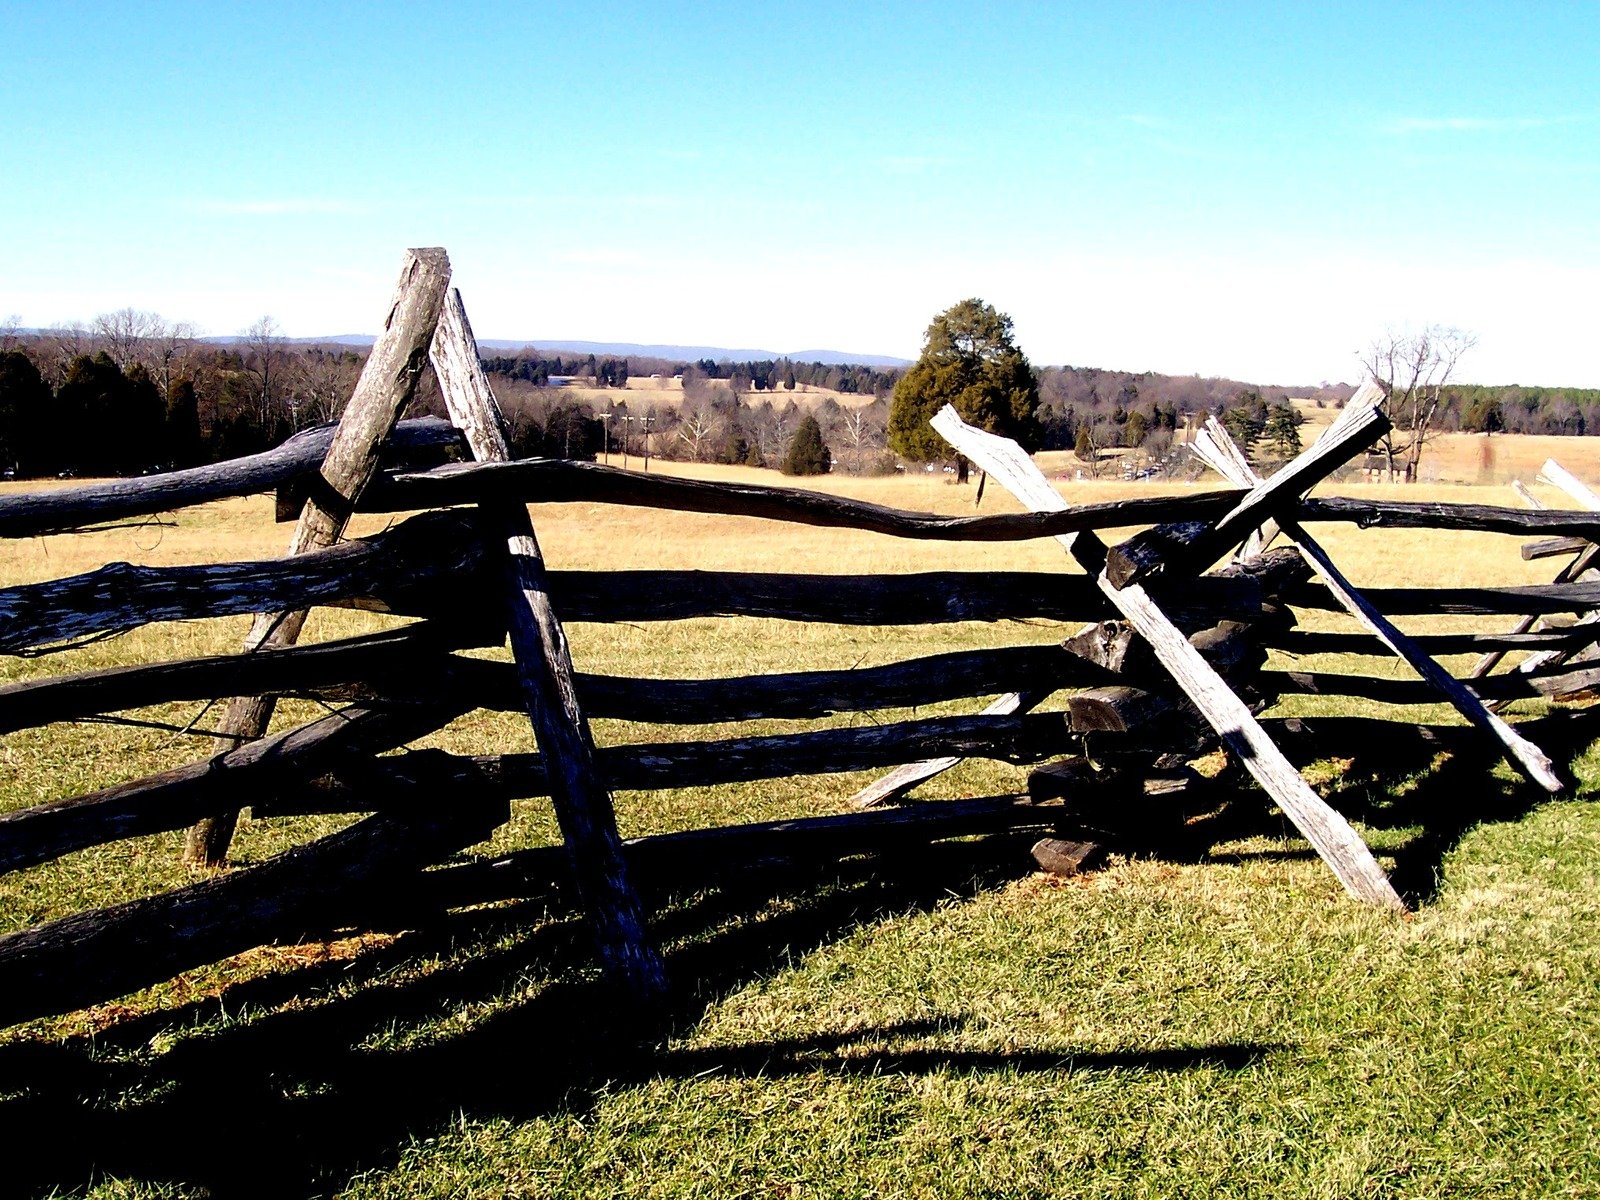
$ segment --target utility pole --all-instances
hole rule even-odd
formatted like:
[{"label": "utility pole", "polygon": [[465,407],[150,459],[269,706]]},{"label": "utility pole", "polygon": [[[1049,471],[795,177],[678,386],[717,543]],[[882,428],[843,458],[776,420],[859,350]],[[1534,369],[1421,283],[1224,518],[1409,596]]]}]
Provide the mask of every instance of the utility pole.
[{"label": "utility pole", "polygon": [[596,415],[596,419],[602,424],[603,454],[603,463],[609,466],[609,454],[608,443],[609,423],[614,415],[613,411],[609,410]]},{"label": "utility pole", "polygon": [[640,418],[644,429],[644,470],[648,473],[650,454],[650,436],[655,416],[654,412],[646,414]]},{"label": "utility pole", "polygon": [[637,418],[631,414],[623,414],[620,419],[623,423],[622,448],[623,458],[623,469],[627,470],[628,466],[630,425],[632,421],[643,418]]}]

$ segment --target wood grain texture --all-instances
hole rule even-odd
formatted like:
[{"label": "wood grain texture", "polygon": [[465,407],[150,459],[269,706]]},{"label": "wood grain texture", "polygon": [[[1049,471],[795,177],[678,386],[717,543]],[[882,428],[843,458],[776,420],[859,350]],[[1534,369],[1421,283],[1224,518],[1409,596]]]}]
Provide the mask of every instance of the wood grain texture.
[{"label": "wood grain texture", "polygon": [[182,828],[202,818],[278,797],[339,764],[388,750],[442,727],[463,710],[446,706],[381,711],[356,707],[231,749],[208,759],[100,790],[0,815],[0,873],[23,868],[70,852],[123,839]]},{"label": "wood grain texture", "polygon": [[[315,645],[114,668],[48,677],[0,686],[0,733],[161,703],[251,692],[340,700],[420,703],[448,699],[495,711],[522,711],[525,703],[512,664],[447,653],[462,644],[494,645],[504,641],[504,631],[476,632],[459,624],[429,623]],[[1054,643],[956,652],[861,668],[704,679],[635,678],[579,673],[574,677],[581,702],[589,715],[643,722],[701,724],[749,720],[819,718],[842,712],[902,707],[1025,689],[1094,686],[1115,682],[1115,675]]]},{"label": "wood grain texture", "polygon": [[[1511,763],[1552,794],[1563,790],[1564,785],[1547,755],[1486,707],[1480,698],[1442,668],[1349,582],[1325,550],[1292,519],[1280,518],[1281,530],[1311,566],[1340,605],[1473,724],[1489,732],[1502,744]],[[1207,463],[1237,486],[1253,486],[1260,478],[1243,458],[1223,454]],[[1227,435],[1213,415],[1206,422],[1213,444]],[[1206,454],[1204,446],[1196,453]]]},{"label": "wood grain texture", "polygon": [[[1141,586],[1134,582],[1118,589],[1102,570],[1097,585],[1149,645],[1179,687],[1328,864],[1348,892],[1365,902],[1398,910],[1405,907],[1367,847],[1347,821],[1316,795],[1272,742],[1253,715]],[[955,448],[985,468],[984,444],[959,432]],[[1101,561],[1091,533],[1078,539],[1085,547],[1082,557],[1093,564]],[[1372,425],[1369,419],[1353,425],[1364,434]],[[1240,510],[1248,515],[1253,510],[1243,505]]]},{"label": "wood grain texture", "polygon": [[173,567],[149,567],[117,562],[80,576],[0,589],[0,653],[29,653],[53,644],[123,632],[153,622],[255,613],[282,601],[299,606],[346,603],[393,612],[419,614],[449,606],[460,611],[486,568],[478,529],[458,513],[423,514],[371,539],[351,541],[286,559]]},{"label": "wood grain texture", "polygon": [[[498,500],[485,502],[480,511],[504,551],[502,594],[513,657],[529,720],[542,753],[553,805],[603,968],[608,978],[644,1008],[657,1004],[669,989],[663,959],[647,937],[645,911],[628,875],[609,791],[597,763],[593,738],[580,703],[567,639],[551,600],[543,557],[525,503]],[[479,360],[478,349],[458,291],[450,290],[432,349],[434,368],[453,423],[462,430],[475,461],[501,464],[511,457],[502,415]]]},{"label": "wood grain texture", "polygon": [[[976,757],[1022,765],[1065,753],[1071,745],[1066,722],[1059,712],[1004,716],[985,714],[930,718],[784,734],[704,741],[624,744],[597,749],[597,769],[610,788],[625,790],[700,787],[798,776],[866,770],[930,756]],[[386,803],[380,781],[388,777],[428,782],[434,790],[453,794],[456,788],[479,785],[497,798],[518,799],[550,795],[550,780],[544,755],[519,753],[473,756],[460,756],[419,749],[399,758],[337,764],[327,770],[328,779],[279,807],[285,813],[369,811]]]},{"label": "wood grain texture", "polygon": [[[174,567],[148,567],[119,563],[66,579],[0,589],[0,653],[32,653],[60,643],[123,632],[153,622],[253,613],[276,600],[303,605],[344,605],[409,616],[471,620],[482,626],[503,619],[487,601],[493,573],[481,526],[470,513],[452,510],[415,516],[383,533],[289,559]],[[712,616],[750,616],[862,626],[1035,619],[1067,621],[1099,620],[1113,612],[1085,577],[1042,572],[947,571],[885,576],[648,570],[547,572],[548,590],[568,621],[660,621]],[[1247,578],[1208,577],[1183,583],[1168,600],[1176,620],[1196,627],[1260,613],[1261,588]],[[1478,598],[1491,606],[1470,611],[1524,611],[1520,594],[1489,591]],[[1542,595],[1548,612],[1592,607],[1588,592],[1571,598],[1558,591]]]},{"label": "wood grain texture", "polygon": [[[221,499],[269,491],[317,471],[332,442],[336,426],[329,424],[303,430],[273,449],[245,457],[174,472],[65,487],[47,491],[10,493],[0,497],[0,537],[29,537],[78,531],[91,527],[169,511]],[[460,435],[449,423],[431,416],[399,422],[386,445],[386,450],[413,454],[432,450],[441,452],[461,445]]]},{"label": "wood grain texture", "polygon": [[[407,250],[390,309],[337,426],[316,479],[312,483],[288,550],[290,557],[334,546],[341,538],[356,501],[378,469],[384,445],[416,392],[450,277],[449,259],[441,248]],[[238,815],[224,813],[197,824],[187,837],[183,857],[191,866],[210,868],[224,863]],[[273,696],[234,696],[220,723],[223,747],[235,739],[261,737],[268,727],[276,702]],[[309,613],[305,608],[260,612],[245,642],[245,650],[295,645]]]},{"label": "wood grain texture", "polygon": [[1072,531],[1219,515],[1237,502],[1238,493],[1220,490],[1185,496],[1153,496],[1061,508],[1055,512],[954,517],[908,511],[802,489],[646,475],[600,464],[548,459],[533,459],[497,464],[454,464],[425,471],[390,474],[361,500],[362,511],[408,511],[447,504],[511,501],[522,503],[592,502],[700,513],[746,516],[823,527],[847,528],[891,536],[942,541],[1011,541],[1061,535]]}]

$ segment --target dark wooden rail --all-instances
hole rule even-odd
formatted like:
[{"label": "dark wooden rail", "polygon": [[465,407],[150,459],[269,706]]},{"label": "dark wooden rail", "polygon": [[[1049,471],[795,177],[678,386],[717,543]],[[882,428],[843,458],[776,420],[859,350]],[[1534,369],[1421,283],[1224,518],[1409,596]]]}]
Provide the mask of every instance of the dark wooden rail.
[{"label": "dark wooden rail", "polygon": [[[459,463],[420,472],[391,473],[375,481],[359,505],[363,511],[395,512],[490,501],[519,500],[530,503],[591,502],[655,508],[662,510],[744,516],[927,540],[1012,541],[1058,536],[1076,532],[1214,519],[1228,511],[1245,494],[1242,489],[1218,488],[1187,495],[1143,497],[1070,506],[1063,511],[956,517],[912,512],[802,489],[702,481],[637,473],[591,463],[535,459],[506,463]],[[1407,528],[1600,538],[1600,513],[1571,510],[1531,510],[1489,505],[1313,497],[1287,503],[1287,510],[1301,523],[1342,522],[1369,528]]]},{"label": "dark wooden rail", "polygon": [[[334,438],[335,425],[329,424],[304,430],[271,450],[238,459],[175,472],[0,496],[0,537],[24,537],[70,532],[232,497],[268,491],[317,472]],[[414,458],[427,454],[438,456],[461,447],[460,432],[444,420],[428,417],[400,422],[386,446],[389,458]]]},{"label": "dark wooden rail", "polygon": [[[521,700],[510,664],[444,653],[458,629],[431,622],[396,630],[311,646],[108,669],[39,679],[0,687],[0,733],[156,704],[249,692],[348,700],[414,703],[451,699],[496,711],[520,711]],[[597,716],[663,724],[701,724],[769,718],[812,719],[840,712],[903,707],[1009,691],[1091,686],[1114,682],[1115,676],[1054,643],[949,653],[868,668],[707,679],[641,679],[578,673],[575,684],[586,710]]]},{"label": "dark wooden rail", "polygon": [[[491,563],[472,517],[446,511],[412,517],[384,534],[285,559],[198,566],[148,567],[118,563],[72,578],[0,589],[0,653],[29,653],[56,644],[118,633],[159,621],[255,613],[264,609],[343,604],[410,616],[442,616],[487,621]],[[941,572],[896,576],[805,575],[680,571],[554,572],[547,574],[553,603],[566,621],[647,621],[737,615],[860,625],[918,624],[1013,619],[1094,620],[1108,609],[1086,575],[1018,572]],[[1223,616],[1259,610],[1260,592],[1246,579],[1209,578],[1187,582],[1170,600],[1177,619],[1209,624]]]},{"label": "dark wooden rail", "polygon": [[[0,815],[0,872],[18,869],[96,845],[186,827],[200,817],[254,803],[275,814],[371,811],[388,807],[386,785],[415,781],[438,791],[472,785],[505,799],[547,795],[543,758],[535,753],[472,757],[417,751],[397,759],[371,758],[373,754],[425,735],[457,715],[452,708],[431,708],[386,713],[360,710],[323,719],[208,760],[70,799]],[[1067,751],[1067,728],[1060,713],[1023,715],[946,717],[795,734],[701,742],[634,744],[602,748],[597,758],[608,783],[616,789],[653,789],[860,770],[933,756],[981,757],[1020,763]],[[307,780],[326,773],[332,781],[320,789],[307,788]]]}]

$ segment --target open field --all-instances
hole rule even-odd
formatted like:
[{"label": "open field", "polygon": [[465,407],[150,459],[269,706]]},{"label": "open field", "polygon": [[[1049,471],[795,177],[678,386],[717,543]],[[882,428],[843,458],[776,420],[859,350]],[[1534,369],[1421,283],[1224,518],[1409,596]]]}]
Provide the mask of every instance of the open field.
[{"label": "open field", "polygon": [[[1355,906],[1282,819],[1251,793],[1181,847],[1124,860],[1074,883],[1027,873],[1022,852],[958,844],[908,863],[848,864],[822,878],[766,877],[668,898],[655,923],[680,989],[665,1040],[640,1053],[615,1038],[576,924],[562,911],[481,912],[394,939],[259,951],[102,1009],[0,1035],[0,1121],[11,1136],[2,1192],[145,1196],[212,1194],[630,1196],[1585,1196],[1600,1193],[1600,815],[1589,802],[1600,768],[1592,753],[1578,763],[1582,795],[1546,804],[1510,775],[1423,777],[1381,796],[1322,771],[1325,787],[1423,903],[1402,921]],[[1055,544],[930,544],[730,518],[563,504],[533,510],[550,565],[837,572],[1072,568]],[[875,664],[946,649],[1057,640],[1060,626],[1012,623],[895,629],[705,620],[571,629],[578,669],[668,677]],[[279,555],[288,536],[263,497],[181,512],[176,526],[0,544],[0,581],[62,576],[118,559],[165,564]],[[0,741],[0,805],[13,809],[144,773],[206,752],[204,740],[121,726],[57,726]],[[1511,537],[1328,527],[1318,534],[1358,585],[1548,582],[1555,563],[1522,563]],[[123,843],[0,879],[0,931],[180,883],[177,835]],[[838,811],[866,774],[617,796],[624,834]],[[0,678],[237,648],[243,621],[151,628],[52,660],[0,660]],[[972,492],[936,474],[872,479],[829,477],[811,485],[910,510],[972,512]],[[432,741],[459,751],[532,749],[525,720],[478,712]],[[1555,455],[1582,477],[1600,479],[1590,439],[1494,438],[1510,457]],[[1021,770],[969,763],[923,790],[929,796],[980,795],[1021,786]],[[238,853],[253,860],[341,823],[313,818],[245,826]],[[605,721],[595,727],[602,743],[760,733],[786,723],[669,729]],[[1355,494],[1515,503],[1509,489],[1429,485],[1338,488]],[[496,847],[549,843],[555,832],[542,802],[528,801]],[[359,632],[384,618],[322,610],[307,639]],[[774,484],[773,472],[663,463],[669,473]],[[1148,484],[1066,484],[1073,502],[1150,493]],[[142,713],[180,726],[198,716],[195,704]],[[993,488],[981,512],[1016,510]],[[1461,618],[1411,628],[1470,628]],[[311,713],[286,705],[280,725]]]},{"label": "open field", "polygon": [[[630,377],[623,389],[590,387],[574,382],[545,392],[551,400],[570,400],[587,404],[597,412],[624,401],[634,411],[643,411],[651,405],[675,408],[684,401],[682,379],[677,377]],[[742,402],[756,407],[767,400],[780,408],[792,401],[803,409],[813,408],[830,398],[845,408],[869,405],[875,400],[872,394],[846,393],[811,384],[798,384],[794,390],[752,391],[739,393]]]},{"label": "open field", "polygon": [[[1526,434],[1489,436],[1470,433],[1443,433],[1428,441],[1420,467],[1421,483],[1507,484],[1517,478],[1530,485],[1543,462],[1551,457],[1584,479],[1600,479],[1600,438]],[[1294,407],[1305,419],[1301,437],[1307,445],[1337,416],[1338,410],[1330,405],[1320,409],[1308,402],[1296,401]]]}]

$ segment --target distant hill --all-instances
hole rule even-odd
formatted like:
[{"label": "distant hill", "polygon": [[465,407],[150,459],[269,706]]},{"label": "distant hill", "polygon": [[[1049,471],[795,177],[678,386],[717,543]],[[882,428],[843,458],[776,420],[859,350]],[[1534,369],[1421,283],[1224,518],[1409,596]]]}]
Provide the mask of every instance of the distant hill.
[{"label": "distant hill", "polygon": [[[520,340],[479,338],[480,348],[505,351],[533,347],[543,351],[599,355],[649,357],[688,362],[704,359],[733,362],[757,362],[787,358],[794,362],[865,366],[885,368],[909,366],[912,360],[888,356],[817,349],[782,352],[760,349],[743,349],[719,347],[603,342],[568,339],[528,339]],[[370,347],[374,340],[373,335],[342,334],[318,337],[286,338],[293,345],[340,345]],[[234,344],[247,340],[241,337],[217,337],[208,340],[223,344]]]}]

